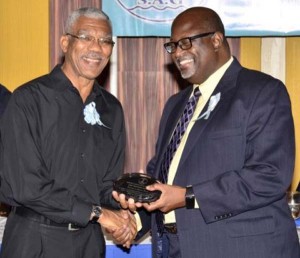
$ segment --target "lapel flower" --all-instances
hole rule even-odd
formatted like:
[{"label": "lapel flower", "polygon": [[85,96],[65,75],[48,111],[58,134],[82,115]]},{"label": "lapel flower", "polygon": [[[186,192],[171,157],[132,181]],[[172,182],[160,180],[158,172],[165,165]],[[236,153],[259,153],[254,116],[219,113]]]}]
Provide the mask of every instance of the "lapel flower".
[{"label": "lapel flower", "polygon": [[100,115],[97,111],[95,102],[91,102],[90,104],[86,105],[83,112],[84,114],[84,119],[86,123],[93,125],[97,124],[104,127],[108,128],[100,119]]},{"label": "lapel flower", "polygon": [[211,97],[209,101],[208,107],[206,112],[201,115],[197,120],[202,119],[200,118],[208,119],[210,115],[210,114],[214,109],[218,103],[220,99],[221,95],[220,91],[219,93],[216,94],[212,96]]}]

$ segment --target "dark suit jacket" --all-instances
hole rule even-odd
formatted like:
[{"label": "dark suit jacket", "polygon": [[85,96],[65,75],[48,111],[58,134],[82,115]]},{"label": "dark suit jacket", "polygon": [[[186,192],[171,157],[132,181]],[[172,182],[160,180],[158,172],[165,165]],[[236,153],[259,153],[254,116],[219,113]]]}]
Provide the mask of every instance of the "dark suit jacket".
[{"label": "dark suit jacket", "polygon": [[11,94],[11,92],[2,85],[0,83],[0,117],[1,117],[7,104]]},{"label": "dark suit jacket", "polygon": [[[293,175],[295,151],[294,138],[294,129],[289,97],[285,86],[280,81],[260,72],[244,69],[235,59],[218,84],[213,94],[221,93],[220,101],[207,119],[202,118],[196,122],[191,131],[181,158],[173,184],[183,186],[192,185],[200,209],[190,209],[182,208],[175,210],[182,258],[271,258],[292,258],[300,257],[299,245],[294,222],[291,217],[289,208],[285,200],[285,191],[289,186]],[[176,123],[193,88],[191,86],[170,98],[166,104],[161,120],[155,157],[149,162],[147,172],[158,178],[161,160],[171,134]],[[153,247],[155,250],[156,232],[155,219],[152,219],[152,235],[154,242]],[[202,113],[207,110],[207,104]]]},{"label": "dark suit jacket", "polygon": [[[0,85],[0,119],[6,107],[10,97],[11,93],[6,87],[1,84]],[[0,203],[0,211],[3,212],[7,212],[9,211],[9,207],[2,203]],[[3,200],[4,196],[3,198],[2,194],[0,190],[0,200]],[[1,178],[0,180],[0,187],[1,185]]]}]

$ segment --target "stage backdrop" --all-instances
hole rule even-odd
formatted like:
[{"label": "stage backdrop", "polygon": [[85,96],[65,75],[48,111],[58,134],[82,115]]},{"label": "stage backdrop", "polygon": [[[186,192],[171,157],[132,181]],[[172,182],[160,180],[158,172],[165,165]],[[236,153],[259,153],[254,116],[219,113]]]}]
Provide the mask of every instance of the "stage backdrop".
[{"label": "stage backdrop", "polygon": [[[275,36],[300,35],[300,20],[299,16],[300,4],[300,0],[271,0],[267,1],[253,0],[162,0],[102,0],[103,9],[110,17],[113,23],[114,31],[114,36],[169,36],[171,23],[175,16],[187,8],[194,6],[205,6],[214,9],[221,17],[225,25],[227,36]],[[122,21],[122,26],[119,25]]]}]

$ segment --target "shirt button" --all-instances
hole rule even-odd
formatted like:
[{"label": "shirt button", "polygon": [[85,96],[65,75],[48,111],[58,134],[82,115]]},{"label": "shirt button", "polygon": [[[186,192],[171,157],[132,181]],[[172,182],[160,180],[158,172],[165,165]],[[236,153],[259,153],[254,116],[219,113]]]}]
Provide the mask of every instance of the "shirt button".
[{"label": "shirt button", "polygon": [[84,134],[86,131],[86,129],[83,128],[82,131]]},{"label": "shirt button", "polygon": [[84,158],[85,156],[85,154],[83,153],[81,153],[81,158]]},{"label": "shirt button", "polygon": [[80,182],[83,183],[84,181],[84,179],[81,179]]}]

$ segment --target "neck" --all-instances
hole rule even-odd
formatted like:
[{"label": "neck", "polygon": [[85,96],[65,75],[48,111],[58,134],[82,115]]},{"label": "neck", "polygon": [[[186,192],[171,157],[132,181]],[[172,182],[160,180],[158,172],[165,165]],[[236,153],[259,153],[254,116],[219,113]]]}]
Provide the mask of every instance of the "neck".
[{"label": "neck", "polygon": [[85,78],[75,74],[71,72],[63,65],[62,68],[62,70],[71,82],[73,85],[78,91],[82,99],[83,103],[85,102],[87,98],[90,94],[92,90],[94,83],[95,80]]},{"label": "neck", "polygon": [[83,103],[85,102],[87,98],[90,94],[92,90],[93,84],[87,85],[81,85],[77,86],[77,85],[73,83],[74,87],[76,87],[79,92],[80,95],[83,102]]}]

